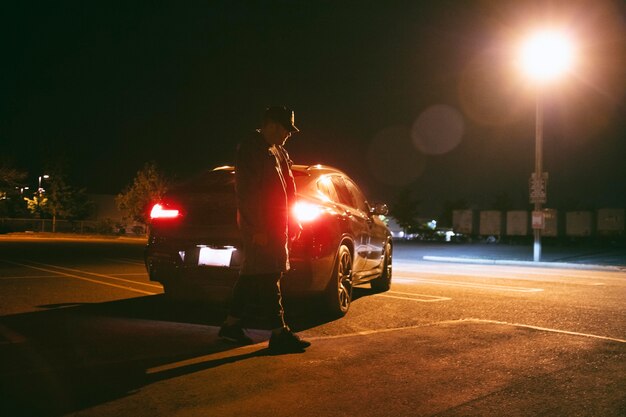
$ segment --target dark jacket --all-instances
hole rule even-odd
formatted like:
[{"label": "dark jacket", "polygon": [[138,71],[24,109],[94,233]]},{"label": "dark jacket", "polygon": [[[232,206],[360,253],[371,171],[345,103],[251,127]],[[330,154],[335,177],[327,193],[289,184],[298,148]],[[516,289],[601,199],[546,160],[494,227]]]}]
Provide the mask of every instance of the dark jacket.
[{"label": "dark jacket", "polygon": [[[264,139],[261,133],[257,131],[242,141],[238,147],[236,159],[236,188],[238,211],[238,223],[244,245],[244,258],[241,274],[259,274],[289,271],[288,251],[290,208],[295,200],[295,187],[288,154],[282,146],[270,146]],[[252,239],[256,235],[265,235],[265,242],[259,242]]]}]

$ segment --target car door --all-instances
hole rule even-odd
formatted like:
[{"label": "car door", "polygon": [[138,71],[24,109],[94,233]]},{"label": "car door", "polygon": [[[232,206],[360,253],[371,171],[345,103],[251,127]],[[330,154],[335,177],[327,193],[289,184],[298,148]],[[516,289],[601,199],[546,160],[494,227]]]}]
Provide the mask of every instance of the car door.
[{"label": "car door", "polygon": [[370,270],[379,267],[382,260],[382,256],[384,247],[384,241],[386,236],[384,230],[372,215],[369,204],[367,202],[363,194],[355,183],[348,178],[344,178],[348,190],[351,194],[356,206],[364,213],[367,218],[367,240],[369,248],[366,264],[366,269]]},{"label": "car door", "polygon": [[348,222],[348,231],[354,239],[355,253],[353,265],[353,272],[357,275],[363,271],[368,269],[367,264],[369,253],[369,229],[367,213],[358,208],[347,186],[343,176],[339,175],[332,175],[331,180],[337,194],[339,204],[344,212],[344,215]]}]

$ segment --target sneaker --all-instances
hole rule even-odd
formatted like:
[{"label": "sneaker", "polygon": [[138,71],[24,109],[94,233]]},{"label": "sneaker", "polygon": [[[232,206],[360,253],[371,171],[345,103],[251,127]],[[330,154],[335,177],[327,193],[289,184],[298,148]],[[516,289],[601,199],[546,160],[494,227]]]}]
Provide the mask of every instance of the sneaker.
[{"label": "sneaker", "polygon": [[223,324],[219,331],[218,336],[228,341],[242,345],[249,345],[254,343],[252,339],[246,335],[242,327],[238,325],[229,325]]},{"label": "sneaker", "polygon": [[285,330],[278,334],[272,334],[269,343],[269,351],[274,354],[285,353],[302,353],[305,349],[311,345],[311,343],[302,339],[290,330]]}]

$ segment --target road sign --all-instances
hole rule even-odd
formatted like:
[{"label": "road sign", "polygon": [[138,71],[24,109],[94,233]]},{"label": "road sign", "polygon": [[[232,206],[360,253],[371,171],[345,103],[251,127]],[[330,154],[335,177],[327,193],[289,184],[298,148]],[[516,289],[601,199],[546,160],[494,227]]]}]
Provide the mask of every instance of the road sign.
[{"label": "road sign", "polygon": [[544,172],[541,177],[538,178],[536,174],[532,172],[529,182],[529,187],[530,203],[546,203],[547,199],[547,187],[548,173]]},{"label": "road sign", "polygon": [[543,230],[545,227],[545,216],[543,211],[533,211],[532,214],[532,229],[539,229]]}]

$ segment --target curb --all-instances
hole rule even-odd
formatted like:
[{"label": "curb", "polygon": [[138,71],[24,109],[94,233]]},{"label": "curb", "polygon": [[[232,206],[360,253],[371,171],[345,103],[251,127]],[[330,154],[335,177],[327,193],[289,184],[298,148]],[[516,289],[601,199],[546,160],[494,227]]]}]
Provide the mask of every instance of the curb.
[{"label": "curb", "polygon": [[539,262],[527,261],[505,260],[482,259],[474,258],[447,257],[439,256],[423,256],[423,260],[428,261],[440,262],[461,263],[492,265],[524,266],[529,267],[558,268],[589,270],[600,270],[622,272],[626,271],[626,267],[603,265],[566,263],[562,262]]}]

